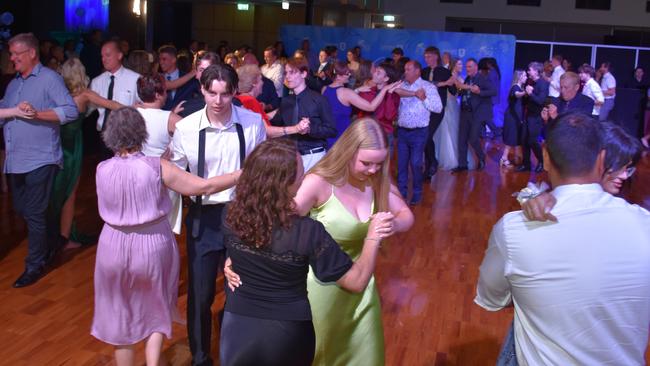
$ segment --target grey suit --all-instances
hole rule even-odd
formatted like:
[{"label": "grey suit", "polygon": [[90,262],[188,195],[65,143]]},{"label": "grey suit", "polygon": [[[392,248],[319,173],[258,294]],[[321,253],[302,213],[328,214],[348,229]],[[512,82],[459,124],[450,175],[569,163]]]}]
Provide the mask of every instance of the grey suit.
[{"label": "grey suit", "polygon": [[477,94],[473,93],[468,90],[464,90],[462,94],[461,112],[460,114],[458,155],[459,167],[467,167],[467,157],[468,145],[471,145],[479,160],[480,161],[485,161],[485,155],[480,143],[480,134],[483,124],[491,120],[493,116],[492,107],[492,97],[496,95],[496,88],[493,82],[485,75],[479,72],[472,77],[468,76],[465,81],[465,85],[477,85],[481,91]]}]

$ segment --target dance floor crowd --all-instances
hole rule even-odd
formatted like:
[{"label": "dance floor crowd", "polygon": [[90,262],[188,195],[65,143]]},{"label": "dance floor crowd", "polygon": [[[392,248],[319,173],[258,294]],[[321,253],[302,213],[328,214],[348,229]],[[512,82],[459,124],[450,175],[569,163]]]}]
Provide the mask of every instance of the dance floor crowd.
[{"label": "dance floor crowd", "polygon": [[[501,365],[594,364],[644,364],[650,318],[650,213],[618,197],[642,156],[649,137],[632,136],[610,120],[617,90],[609,62],[572,68],[560,55],[514,71],[503,126],[494,125],[502,74],[494,58],[459,58],[430,45],[422,55],[407,55],[398,47],[381,62],[364,61],[361,46],[349,49],[343,62],[335,45],[313,52],[307,39],[289,58],[281,42],[263,49],[263,66],[247,45],[231,52],[224,42],[214,52],[195,40],[186,49],[164,44],[155,52],[131,49],[120,39],[103,40],[95,31],[79,51],[37,39],[32,33],[15,35],[2,52],[4,81],[0,113],[3,129],[3,191],[11,191],[14,209],[27,223],[29,248],[23,273],[14,282],[15,289],[34,285],[45,275],[60,252],[97,243],[94,276],[94,313],[90,334],[113,347],[117,365],[134,365],[137,344],[144,343],[146,365],[159,365],[164,338],[172,338],[172,322],[186,322],[192,365],[314,365],[386,365],[380,296],[374,276],[379,250],[386,239],[413,228],[416,209],[422,207],[424,185],[443,170],[459,175],[486,168],[485,140],[503,139],[498,168],[509,174],[547,172],[548,182],[528,185],[516,196],[523,210],[508,213],[494,225],[480,270],[474,303],[489,312],[514,306],[514,317],[497,362]],[[105,223],[98,238],[79,232],[75,223],[75,203],[84,157],[83,123],[92,118],[98,137],[96,179],[98,215]],[[188,290],[186,316],[178,314],[179,279],[182,267],[175,234],[186,236]],[[220,317],[219,355],[211,353],[213,320]],[[211,309],[217,292],[226,293],[224,310],[216,315]],[[218,273],[226,275],[226,289],[217,288]],[[636,81],[646,94],[649,87],[642,74]]]}]

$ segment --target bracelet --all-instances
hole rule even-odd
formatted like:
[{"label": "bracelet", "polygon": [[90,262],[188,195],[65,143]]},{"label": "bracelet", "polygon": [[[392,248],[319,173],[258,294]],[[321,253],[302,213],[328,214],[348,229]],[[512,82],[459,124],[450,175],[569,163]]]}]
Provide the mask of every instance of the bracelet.
[{"label": "bracelet", "polygon": [[513,193],[512,197],[516,197],[517,201],[522,205],[529,200],[534,198],[538,196],[549,189],[547,182],[542,182],[538,185],[530,181],[527,186],[519,191],[520,192]]}]

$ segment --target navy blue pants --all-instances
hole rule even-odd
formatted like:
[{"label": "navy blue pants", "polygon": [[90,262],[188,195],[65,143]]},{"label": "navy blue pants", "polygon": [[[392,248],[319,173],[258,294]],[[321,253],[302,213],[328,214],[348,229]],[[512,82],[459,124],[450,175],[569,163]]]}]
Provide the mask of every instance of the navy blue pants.
[{"label": "navy blue pants", "polygon": [[25,260],[25,266],[27,271],[41,270],[46,264],[47,260],[60,243],[60,222],[48,222],[47,211],[55,175],[59,169],[58,165],[49,164],[26,173],[14,174],[8,174],[9,181],[12,191],[14,210],[23,217],[27,224],[28,234],[28,254]]},{"label": "navy blue pants", "polygon": [[418,202],[422,199],[424,152],[427,141],[428,131],[428,127],[408,129],[399,126],[397,129],[398,176],[397,180],[398,188],[405,200],[407,198],[408,190],[408,175],[409,167],[411,168],[413,179],[413,193],[411,201]]}]

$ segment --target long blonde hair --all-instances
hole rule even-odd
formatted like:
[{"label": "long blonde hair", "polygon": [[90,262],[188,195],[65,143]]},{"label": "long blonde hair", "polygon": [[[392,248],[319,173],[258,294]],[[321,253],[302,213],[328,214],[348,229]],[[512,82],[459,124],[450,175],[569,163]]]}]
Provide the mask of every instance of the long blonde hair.
[{"label": "long blonde hair", "polygon": [[84,66],[78,58],[70,58],[63,63],[61,67],[61,74],[68,89],[73,96],[75,96],[87,89],[89,83],[89,79]]},{"label": "long blonde hair", "polygon": [[[338,186],[346,184],[349,178],[349,165],[354,159],[359,149],[377,150],[384,149],[388,150],[387,140],[382,128],[372,117],[363,117],[352,122],[339,138],[323,159],[318,162],[308,173],[318,175],[333,185]],[[388,197],[390,190],[390,180],[389,157],[387,156],[380,171],[373,175],[370,179],[374,194],[375,205],[376,211],[388,211]]]}]

